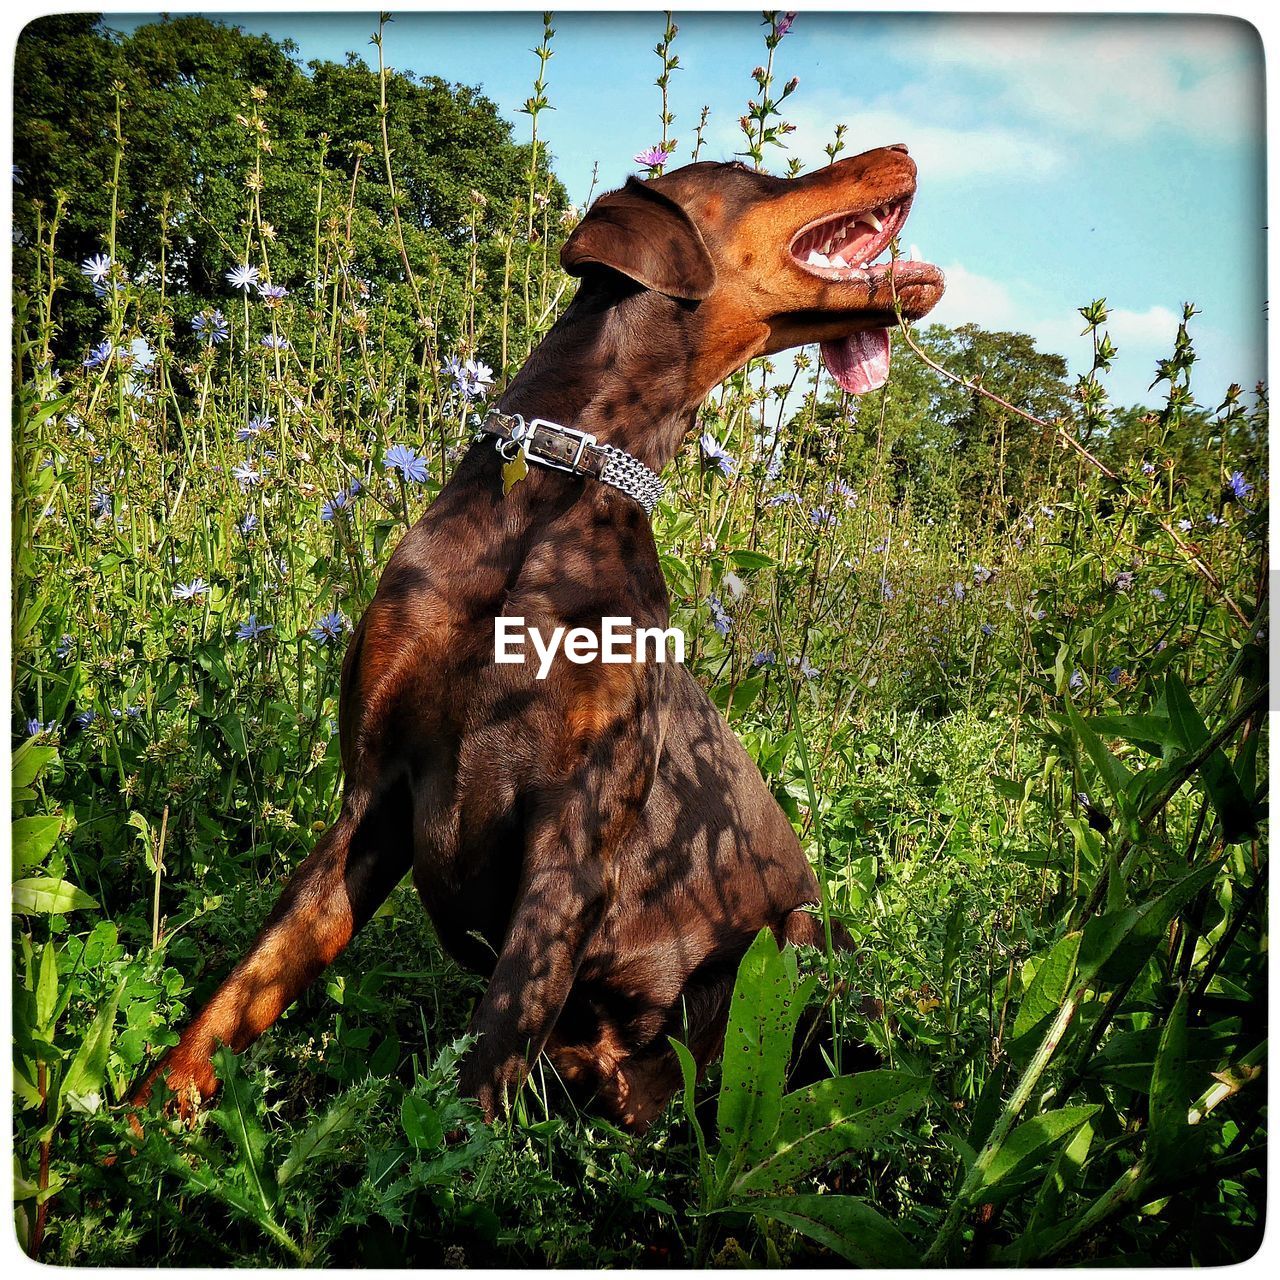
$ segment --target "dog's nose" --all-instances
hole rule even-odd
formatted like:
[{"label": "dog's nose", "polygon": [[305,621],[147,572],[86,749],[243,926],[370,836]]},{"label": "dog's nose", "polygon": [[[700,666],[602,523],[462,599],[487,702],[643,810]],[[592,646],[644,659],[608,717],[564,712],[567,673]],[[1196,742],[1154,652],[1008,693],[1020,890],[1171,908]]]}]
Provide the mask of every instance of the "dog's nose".
[{"label": "dog's nose", "polygon": [[905,143],[897,143],[891,145],[885,149],[887,149],[901,152],[905,154],[909,154],[908,147]]}]

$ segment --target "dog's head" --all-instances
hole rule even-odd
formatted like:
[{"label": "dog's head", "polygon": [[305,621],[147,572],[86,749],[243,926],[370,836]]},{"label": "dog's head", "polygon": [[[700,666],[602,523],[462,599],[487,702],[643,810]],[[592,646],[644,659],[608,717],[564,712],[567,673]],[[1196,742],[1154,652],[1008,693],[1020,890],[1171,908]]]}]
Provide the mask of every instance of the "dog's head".
[{"label": "dog's head", "polygon": [[859,394],[883,385],[889,368],[889,329],[903,320],[918,321],[939,301],[944,287],[942,272],[930,264],[902,259],[877,264],[904,226],[916,188],[916,169],[903,146],[870,151],[793,179],[778,178],[735,164],[697,162],[650,181],[630,179],[623,188],[598,198],[562,249],[564,269],[581,276],[604,270],[620,273],[645,288],[695,306],[711,340],[698,380],[708,389],[753,357],[812,342],[820,342],[827,367],[842,387]]}]

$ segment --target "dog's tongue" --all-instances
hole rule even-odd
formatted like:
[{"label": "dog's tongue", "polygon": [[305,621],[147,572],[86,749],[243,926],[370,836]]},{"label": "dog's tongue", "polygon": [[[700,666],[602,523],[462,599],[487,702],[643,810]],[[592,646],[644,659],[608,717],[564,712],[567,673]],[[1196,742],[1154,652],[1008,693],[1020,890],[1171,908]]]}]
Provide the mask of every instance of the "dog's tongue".
[{"label": "dog's tongue", "polygon": [[854,395],[862,395],[881,388],[888,379],[890,364],[890,335],[888,329],[871,329],[854,333],[843,339],[823,342],[821,346],[822,356],[828,370],[842,388]]}]

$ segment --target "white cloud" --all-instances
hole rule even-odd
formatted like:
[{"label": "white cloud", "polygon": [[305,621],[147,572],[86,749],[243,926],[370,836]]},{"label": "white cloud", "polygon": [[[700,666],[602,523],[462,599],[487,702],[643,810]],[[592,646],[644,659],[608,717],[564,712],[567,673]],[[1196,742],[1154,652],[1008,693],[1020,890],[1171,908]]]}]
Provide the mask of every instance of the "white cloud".
[{"label": "white cloud", "polygon": [[[931,123],[910,111],[884,104],[864,104],[855,100],[816,94],[802,103],[784,108],[784,117],[796,127],[788,137],[786,157],[797,156],[805,172],[829,163],[823,148],[832,142],[837,123],[848,126],[840,159],[895,142],[907,142],[912,157],[932,183],[986,181],[1002,175],[1022,180],[1047,177],[1063,170],[1066,156],[1052,142],[1031,132],[997,125],[950,126]],[[746,143],[736,123],[723,119],[710,131],[708,154],[715,157],[741,153]],[[780,152],[766,153],[766,167],[779,172],[785,160]]]},{"label": "white cloud", "polygon": [[907,35],[897,53],[909,62],[921,57],[936,68],[959,67],[992,86],[985,105],[1061,132],[1132,141],[1160,127],[1217,142],[1243,140],[1260,135],[1262,124],[1262,65],[1257,37],[1247,25],[1230,19],[1173,18],[1166,15],[1153,18],[990,17],[940,20]]},{"label": "white cloud", "polygon": [[1025,331],[1027,308],[1017,302],[1009,288],[1000,282],[971,271],[958,263],[942,267],[946,280],[946,290],[942,298],[924,323],[940,323],[952,328],[971,323],[988,330]]},{"label": "white cloud", "polygon": [[1063,154],[1049,141],[1032,132],[996,125],[946,125],[933,123],[893,106],[816,98],[785,112],[797,130],[788,140],[790,149],[804,161],[806,170],[827,163],[823,147],[832,141],[836,123],[847,124],[844,156],[897,142],[908,142],[912,157],[933,182],[976,180],[1003,174],[1029,178],[1042,177],[1061,169]]},{"label": "white cloud", "polygon": [[[998,281],[955,263],[942,266],[948,283],[945,295],[923,324],[937,322],[953,328],[970,323],[989,330],[1030,334],[1040,350],[1065,357],[1072,376],[1086,372],[1092,360],[1092,344],[1074,304],[1058,303],[1039,286],[1022,280]],[[1111,371],[1101,377],[1114,404],[1150,403],[1161,395],[1161,388],[1147,392],[1158,361],[1171,355],[1181,313],[1158,303],[1142,309],[1111,307],[1105,327],[1119,353]],[[1260,330],[1234,334],[1198,316],[1189,328],[1199,360],[1193,375],[1193,390],[1200,401],[1218,404],[1229,382],[1236,381],[1250,387],[1265,371],[1265,347]]]}]

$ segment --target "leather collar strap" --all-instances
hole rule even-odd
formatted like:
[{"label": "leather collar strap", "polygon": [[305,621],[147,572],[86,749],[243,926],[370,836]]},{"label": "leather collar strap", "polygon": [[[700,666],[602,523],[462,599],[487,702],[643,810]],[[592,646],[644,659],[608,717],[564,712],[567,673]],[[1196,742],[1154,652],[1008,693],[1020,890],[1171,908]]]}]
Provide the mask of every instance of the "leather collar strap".
[{"label": "leather collar strap", "polygon": [[493,437],[500,456],[509,461],[520,451],[530,463],[601,481],[618,489],[638,502],[650,516],[665,488],[657,474],[626,451],[607,444],[601,444],[590,434],[540,418],[526,420],[520,414],[507,414],[491,409],[480,425],[479,436]]}]

